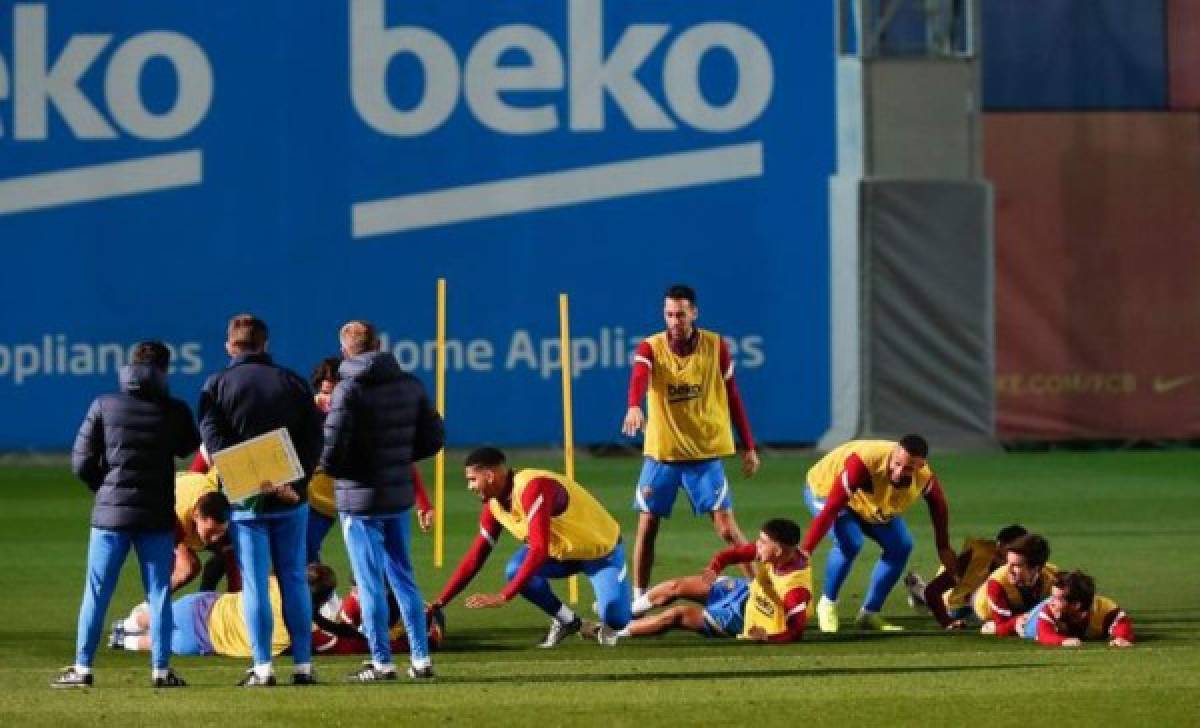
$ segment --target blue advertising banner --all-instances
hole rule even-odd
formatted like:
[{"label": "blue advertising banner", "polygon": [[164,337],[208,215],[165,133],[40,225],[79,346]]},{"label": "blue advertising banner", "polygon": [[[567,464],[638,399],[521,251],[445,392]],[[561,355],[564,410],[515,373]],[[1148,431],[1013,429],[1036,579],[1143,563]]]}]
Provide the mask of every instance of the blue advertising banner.
[{"label": "blue advertising banner", "polygon": [[67,448],[91,397],[116,385],[115,372],[136,340],[159,337],[175,350],[173,392],[193,403],[205,375],[225,365],[224,326],[230,314],[251,311],[268,321],[275,358],[303,373],[337,349],[336,328],[349,317],[377,322],[402,365],[432,385],[435,281],[444,276],[449,285],[448,427],[451,443],[545,444],[561,441],[557,294],[570,294],[577,439],[582,443],[619,442],[631,352],[641,336],[662,329],[662,291],[681,281],[698,289],[702,325],[729,337],[753,429],[760,441],[814,441],[827,425],[829,364],[826,181],[834,165],[830,3],[749,3],[737,0],[556,0],[544,2],[440,0],[218,3],[105,2],[0,4],[0,286],[0,450]]}]

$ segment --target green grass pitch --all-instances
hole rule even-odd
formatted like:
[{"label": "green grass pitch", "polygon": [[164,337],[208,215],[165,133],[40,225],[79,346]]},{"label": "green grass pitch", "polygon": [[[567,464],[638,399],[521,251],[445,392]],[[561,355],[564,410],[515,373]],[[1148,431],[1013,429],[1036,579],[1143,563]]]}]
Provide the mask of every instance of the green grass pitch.
[{"label": "green grass pitch", "polygon": [[[57,669],[71,661],[85,556],[90,494],[60,466],[0,465],[0,725],[358,725],[362,724],[717,725],[813,724],[818,725],[1199,725],[1200,705],[1200,452],[1151,453],[946,455],[933,458],[950,500],[952,540],[991,533],[1014,521],[1049,536],[1055,563],[1092,572],[1101,592],[1115,598],[1134,618],[1140,644],[1123,652],[1092,643],[1077,651],[1044,648],[1024,642],[938,632],[928,618],[912,614],[900,593],[892,593],[884,614],[909,630],[900,635],[820,634],[813,628],[800,645],[770,646],[711,640],[682,633],[605,648],[575,638],[552,652],[536,649],[548,620],[520,599],[499,610],[468,611],[458,601],[447,610],[449,643],[435,657],[439,678],[434,685],[343,686],[339,680],[358,663],[353,657],[318,659],[319,688],[248,691],[233,687],[246,664],[225,658],[177,658],[173,664],[191,684],[185,691],[154,691],[148,687],[148,655],[100,650],[96,688],[86,691],[52,691],[47,684]],[[809,522],[800,494],[810,455],[768,454],[758,478],[744,482],[729,461],[739,522],[749,537],[767,517],[783,515]],[[413,543],[418,572],[427,599],[433,596],[476,531],[478,505],[465,490],[457,453],[448,462],[447,565],[440,573],[432,567],[432,538],[419,534]],[[707,518],[693,518],[683,497],[660,536],[656,579],[697,572],[718,546]],[[586,458],[578,462],[578,475],[622,522],[628,546],[632,532],[631,494],[639,463],[633,458]],[[926,510],[920,503],[906,517],[918,543],[910,566],[928,575],[936,562]],[[877,551],[869,541],[842,596],[843,623],[850,622]],[[472,590],[496,590],[514,542],[506,536]],[[109,622],[139,600],[137,575],[131,559],[110,610]],[[345,585],[350,573],[336,528],[325,550]],[[559,467],[557,462],[513,453],[516,465]],[[581,612],[590,614],[591,588],[582,580]],[[826,546],[821,546],[814,575],[819,583]],[[285,657],[276,664],[285,680],[289,671]]]}]

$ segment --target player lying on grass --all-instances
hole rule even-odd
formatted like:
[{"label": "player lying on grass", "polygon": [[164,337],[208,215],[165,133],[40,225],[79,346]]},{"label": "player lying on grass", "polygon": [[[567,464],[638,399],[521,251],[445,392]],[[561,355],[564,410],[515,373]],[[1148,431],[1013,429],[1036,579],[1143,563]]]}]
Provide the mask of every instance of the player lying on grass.
[{"label": "player lying on grass", "polygon": [[[635,619],[623,628],[615,631],[606,625],[594,625],[584,633],[593,633],[602,644],[615,644],[620,638],[655,635],[675,629],[691,630],[708,637],[733,637],[771,643],[784,643],[799,640],[805,629],[811,597],[811,572],[798,548],[802,533],[798,524],[788,519],[771,519],[764,524],[755,542],[730,547],[716,554],[702,574],[666,581],[652,588],[634,602]],[[719,575],[729,565],[750,563],[756,566],[756,576],[750,580]],[[668,607],[664,611],[648,616],[639,616],[655,607]],[[681,598],[703,604],[673,604]]]},{"label": "player lying on grass", "polygon": [[467,608],[499,608],[520,594],[554,619],[541,647],[551,648],[582,628],[582,620],[552,592],[549,581],[582,572],[591,582],[596,598],[596,609],[603,622],[612,629],[622,629],[630,620],[632,595],[618,524],[589,491],[563,475],[541,470],[514,470],[508,467],[503,451],[485,446],[471,452],[464,463],[468,489],[483,501],[478,535],[429,610],[435,612],[451,601],[478,574],[504,529],[523,542],[506,566],[507,583],[500,593],[471,595],[466,601]]},{"label": "player lying on grass", "polygon": [[1005,563],[992,572],[983,588],[977,591],[974,600],[974,611],[982,622],[981,633],[1007,636],[1018,632],[1018,619],[1051,593],[1057,568],[1048,562],[1051,547],[1042,535],[1030,533],[1018,538],[1005,552]]},{"label": "player lying on grass", "polygon": [[[242,593],[195,592],[174,601],[172,607],[174,622],[171,637],[171,650],[173,654],[195,656],[215,655],[251,658],[249,636],[243,613]],[[336,594],[336,576],[331,567],[314,562],[307,567],[307,578],[315,605],[323,605],[315,611],[311,632],[312,650],[324,654],[366,654],[370,652],[366,638],[361,631],[361,612],[356,587],[340,600]],[[144,604],[139,604],[125,620],[114,623],[108,646],[116,649],[147,650],[151,647],[148,634],[149,614]],[[408,643],[399,619],[399,609],[393,605],[389,612],[392,625],[391,646],[394,651],[408,651]],[[273,657],[286,652],[291,646],[290,636],[281,618],[276,620],[271,644]],[[272,576],[269,582],[271,606],[278,618],[282,609],[277,581]],[[442,623],[430,624],[429,640],[431,645],[440,644],[443,634]]]},{"label": "player lying on grass", "polygon": [[1018,538],[1025,535],[1028,531],[1022,526],[1014,524],[1001,529],[994,539],[972,538],[967,539],[957,557],[956,569],[953,575],[941,567],[935,578],[927,585],[917,572],[908,574],[905,579],[905,585],[909,592],[910,606],[927,608],[942,628],[954,630],[965,627],[968,619],[973,615],[972,603],[976,592],[985,583],[992,572],[1004,564],[1006,550]]},{"label": "player lying on grass", "polygon": [[1051,595],[1019,619],[1021,636],[1045,645],[1068,647],[1080,647],[1083,640],[1107,639],[1110,646],[1123,648],[1134,646],[1134,635],[1132,621],[1112,599],[1096,594],[1094,579],[1090,576],[1078,570],[1056,574],[1054,578]]}]

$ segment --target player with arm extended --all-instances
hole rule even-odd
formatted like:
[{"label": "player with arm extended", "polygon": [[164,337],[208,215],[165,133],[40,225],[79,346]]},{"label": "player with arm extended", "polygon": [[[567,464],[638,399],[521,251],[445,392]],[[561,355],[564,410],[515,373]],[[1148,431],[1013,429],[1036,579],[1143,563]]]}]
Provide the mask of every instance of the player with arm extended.
[{"label": "player with arm extended", "polygon": [[[676,284],[666,291],[664,305],[665,330],[640,342],[634,356],[622,432],[631,438],[645,427],[644,461],[635,493],[634,509],[639,513],[634,552],[634,596],[640,596],[650,581],[660,520],[669,517],[680,486],[685,490],[695,514],[708,514],[721,541],[734,546],[745,542],[734,516],[731,492],[721,459],[735,452],[731,420],[741,441],[742,472],[752,478],[760,464],[744,405],[734,377],[734,366],[727,344],[719,334],[694,326],[699,313],[693,288]],[[645,397],[648,410],[643,414],[641,402]]]},{"label": "player with arm extended", "polygon": [[990,574],[983,588],[977,591],[974,600],[974,611],[982,622],[981,633],[1004,637],[1019,632],[1024,624],[1026,613],[1050,594],[1058,568],[1048,562],[1051,546],[1040,534],[1029,533],[1016,539],[1005,551],[1005,563]]},{"label": "player with arm extended", "polygon": [[[802,532],[798,524],[788,519],[771,519],[764,524],[755,542],[730,547],[714,555],[706,570],[700,574],[667,581],[653,587],[634,601],[635,619],[619,631],[600,624],[593,631],[601,644],[615,644],[619,639],[660,634],[675,629],[685,629],[710,637],[733,637],[767,643],[785,643],[800,640],[806,627],[811,600],[811,575],[809,567],[798,548]],[[754,564],[756,573],[754,579],[720,576],[723,570],[733,564]],[[648,609],[666,607],[663,611],[642,617]],[[688,600],[699,604],[675,604],[679,600]]]},{"label": "player with arm extended", "polygon": [[1084,640],[1107,639],[1109,646],[1121,648],[1133,647],[1135,639],[1132,621],[1124,611],[1110,598],[1096,594],[1094,578],[1080,571],[1058,572],[1054,578],[1051,595],[1033,608],[1022,626],[1021,636],[1049,646],[1079,647]]},{"label": "player with arm extended", "polygon": [[1005,562],[1006,549],[1018,538],[1026,534],[1027,530],[1022,526],[1015,524],[1001,529],[994,539],[976,538],[967,538],[957,557],[956,570],[952,575],[942,567],[933,580],[927,584],[914,572],[906,576],[905,585],[909,592],[909,601],[912,606],[922,606],[928,609],[940,626],[952,630],[962,629],[973,614],[972,604],[976,593],[986,582],[991,573]]},{"label": "player with arm extended", "polygon": [[631,593],[618,523],[586,489],[562,475],[543,470],[509,468],[503,451],[488,446],[472,451],[465,460],[466,487],[483,501],[479,533],[429,610],[435,614],[465,588],[484,565],[503,529],[523,543],[506,565],[507,585],[497,594],[475,594],[466,599],[467,608],[493,608],[502,606],[520,594],[552,618],[551,627],[540,647],[551,648],[581,629],[583,620],[554,594],[548,581],[583,572],[590,580],[597,600],[597,611],[604,624],[613,629],[623,628],[631,619]]},{"label": "player with arm extended", "polygon": [[864,534],[881,546],[882,553],[871,575],[870,585],[856,622],[857,628],[876,631],[897,631],[902,628],[885,622],[879,613],[887,596],[903,573],[914,543],[901,514],[919,499],[925,500],[930,512],[938,558],[948,573],[955,573],[956,555],[949,545],[947,502],[940,483],[927,462],[929,447],[924,437],[910,433],[897,441],[869,440],[850,441],[830,451],[808,470],[805,502],[814,516],[800,548],[807,559],[829,530],[833,530],[833,544],[828,557],[822,595],[817,606],[818,625],[822,632],[838,632],[837,598],[863,543]]}]

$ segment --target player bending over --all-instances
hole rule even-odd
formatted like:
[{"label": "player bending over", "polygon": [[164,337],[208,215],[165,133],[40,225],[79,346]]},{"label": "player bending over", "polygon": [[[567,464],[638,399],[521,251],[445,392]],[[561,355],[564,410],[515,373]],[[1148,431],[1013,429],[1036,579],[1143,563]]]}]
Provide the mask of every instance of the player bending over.
[{"label": "player bending over", "polygon": [[957,583],[944,568],[939,569],[937,576],[927,585],[916,572],[906,575],[905,585],[909,592],[910,606],[927,608],[942,628],[953,630],[961,629],[967,625],[967,619],[973,615],[972,604],[976,592],[985,583],[992,572],[1004,564],[1006,551],[1016,539],[1026,534],[1027,530],[1022,526],[1014,524],[1001,529],[994,539],[970,538],[965,541],[957,557],[956,570]]},{"label": "player bending over", "polygon": [[1110,646],[1122,648],[1134,646],[1134,635],[1132,621],[1112,599],[1095,594],[1095,580],[1079,570],[1056,574],[1050,595],[1021,618],[1021,636],[1045,645],[1068,647],[1080,647],[1083,640],[1107,639]]},{"label": "player bending over", "polygon": [[[703,573],[658,584],[634,602],[634,612],[638,617],[619,631],[600,624],[593,631],[602,644],[615,644],[619,638],[654,635],[677,629],[686,629],[710,637],[733,637],[761,642],[784,643],[800,640],[806,627],[811,596],[811,572],[798,547],[802,533],[798,524],[788,519],[771,519],[764,524],[755,542],[730,547],[716,554]],[[753,580],[719,575],[728,565],[755,563],[756,574]],[[648,616],[639,616],[654,607],[669,607],[664,611]],[[705,605],[672,604],[682,598]]]}]

